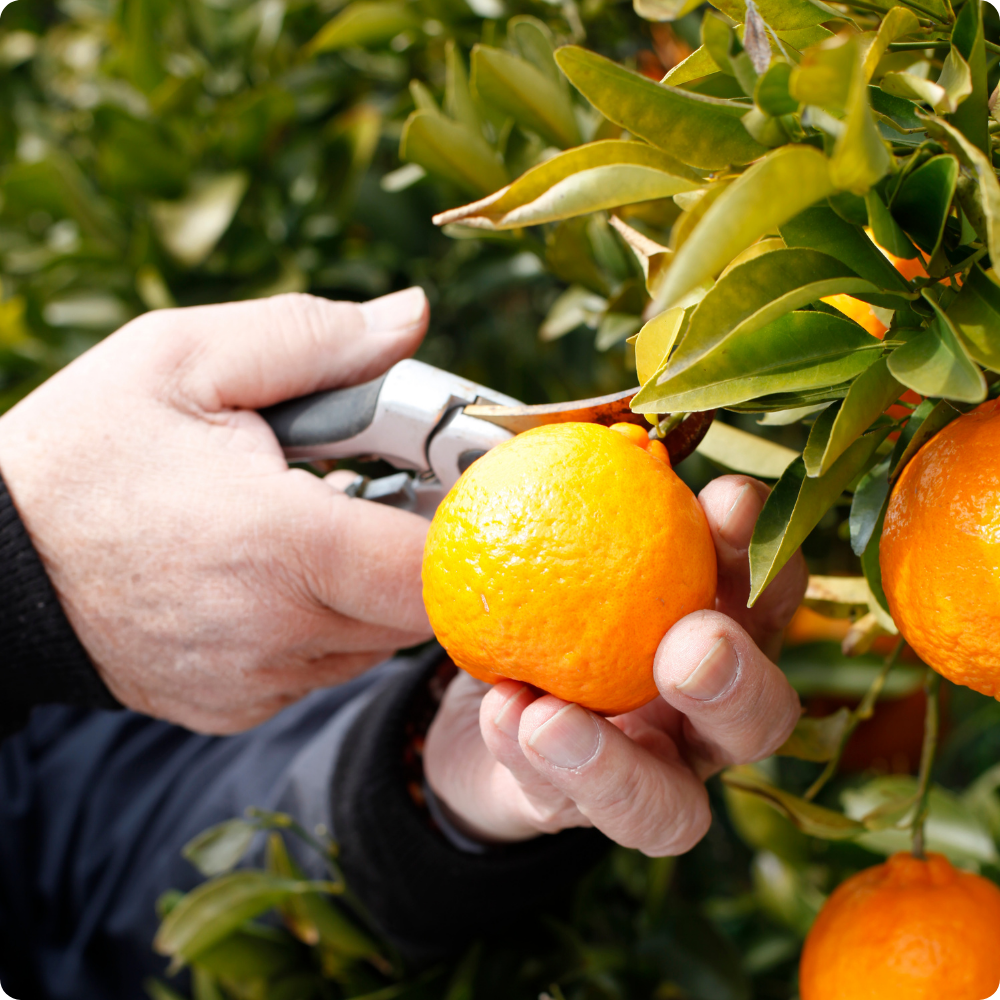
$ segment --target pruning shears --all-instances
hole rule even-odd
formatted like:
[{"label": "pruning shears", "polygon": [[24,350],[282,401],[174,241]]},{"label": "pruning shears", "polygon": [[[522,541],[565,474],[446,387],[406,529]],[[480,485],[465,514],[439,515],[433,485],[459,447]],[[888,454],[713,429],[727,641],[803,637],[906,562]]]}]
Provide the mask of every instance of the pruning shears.
[{"label": "pruning shears", "polygon": [[[360,476],[347,491],[353,495],[431,516],[442,498],[469,466],[491,448],[521,432],[544,424],[574,421],[604,423],[630,422],[649,429],[645,416],[633,413],[628,406],[639,388],[601,397],[556,404],[527,405],[502,393],[421,362],[407,358],[373,381],[350,387],[321,392],[280,403],[261,411],[289,460],[310,462],[334,459],[383,459],[403,472],[371,481]],[[692,452],[708,430],[714,412],[690,414],[668,432],[663,440],[675,465]]]}]

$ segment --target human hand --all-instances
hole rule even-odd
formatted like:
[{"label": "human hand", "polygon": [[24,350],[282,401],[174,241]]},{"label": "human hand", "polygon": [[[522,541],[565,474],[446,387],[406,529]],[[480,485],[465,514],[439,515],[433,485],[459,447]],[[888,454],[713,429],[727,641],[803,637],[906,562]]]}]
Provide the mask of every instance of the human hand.
[{"label": "human hand", "polygon": [[349,497],[304,470],[290,470],[274,435],[255,410],[298,395],[370,380],[416,349],[426,328],[429,307],[421,289],[415,288],[359,305],[300,295],[150,313],[138,318],[63,369],[0,419],[0,471],[74,629],[110,690],[128,707],[208,732],[232,732],[254,725],[314,688],[341,682],[403,647],[431,636],[421,599],[420,568],[427,523],[417,515]]},{"label": "human hand", "polygon": [[596,826],[614,841],[653,856],[675,855],[690,849],[707,831],[711,818],[704,780],[724,767],[765,758],[784,742],[801,714],[798,698],[775,663],[783,630],[804,594],[808,574],[800,551],[787,564],[750,610],[746,606],[750,586],[748,544],[768,488],[749,477],[730,475],[714,480],[699,495],[716,545],[719,574],[716,610],[690,613],[666,634],[655,655],[654,674],[661,697],[633,712],[609,720],[515,681],[505,680],[491,687],[462,672],[451,683],[426,739],[424,762],[427,781],[455,825],[483,842],[514,842],[576,826]]}]

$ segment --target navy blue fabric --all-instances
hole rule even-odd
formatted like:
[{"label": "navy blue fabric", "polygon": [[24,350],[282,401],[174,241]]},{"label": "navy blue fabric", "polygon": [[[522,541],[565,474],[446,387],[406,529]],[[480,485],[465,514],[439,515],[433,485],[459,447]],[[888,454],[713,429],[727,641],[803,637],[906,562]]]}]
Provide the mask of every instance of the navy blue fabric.
[{"label": "navy blue fabric", "polygon": [[209,826],[242,813],[247,806],[279,805],[290,763],[341,708],[378,679],[375,673],[347,685],[316,693],[248,733],[227,737],[206,737],[130,712],[89,711],[55,706],[35,709],[27,728],[0,745],[0,984],[16,1000],[76,998],[140,998],[143,977],[161,972],[165,963],[149,949],[157,924],[154,906],[159,894],[170,888],[191,889],[201,878],[179,853],[184,843]]}]

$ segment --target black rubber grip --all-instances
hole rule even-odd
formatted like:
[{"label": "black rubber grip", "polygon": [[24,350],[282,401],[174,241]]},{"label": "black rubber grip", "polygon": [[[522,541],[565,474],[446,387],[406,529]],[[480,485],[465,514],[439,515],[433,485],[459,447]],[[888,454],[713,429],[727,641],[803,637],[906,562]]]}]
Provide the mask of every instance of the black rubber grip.
[{"label": "black rubber grip", "polygon": [[359,434],[371,424],[375,414],[379,393],[386,375],[372,381],[347,388],[319,392],[280,403],[260,411],[261,415],[271,427],[283,448],[311,447],[349,439]]}]

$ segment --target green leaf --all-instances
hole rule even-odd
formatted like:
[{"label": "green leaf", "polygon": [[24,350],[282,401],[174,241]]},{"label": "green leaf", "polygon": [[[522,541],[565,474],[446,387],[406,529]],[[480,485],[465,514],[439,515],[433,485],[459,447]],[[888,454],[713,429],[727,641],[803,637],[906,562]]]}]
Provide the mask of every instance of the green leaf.
[{"label": "green leaf", "polygon": [[416,27],[419,23],[411,8],[407,4],[389,0],[353,0],[320,30],[306,48],[306,54],[311,57],[321,52],[346,48],[381,45],[407,29]]},{"label": "green leaf", "polygon": [[919,110],[918,105],[908,99],[892,96],[876,86],[869,86],[868,90],[869,102],[873,110],[898,127],[889,131],[893,141],[900,142],[913,141],[918,144],[923,141],[925,137],[922,132],[907,137],[900,132],[907,130],[922,129],[924,122],[916,115]]},{"label": "green leaf", "polygon": [[209,828],[187,843],[182,850],[182,855],[205,876],[214,876],[230,870],[241,860],[249,849],[258,828],[253,824],[241,819],[233,819]]},{"label": "green leaf", "polygon": [[[892,202],[892,212],[894,216],[919,247],[932,256],[939,246],[955,192],[959,171],[958,161],[951,155],[940,155],[930,159],[905,177]],[[891,250],[890,246],[879,239],[881,244]]]},{"label": "green leaf", "polygon": [[807,478],[804,460],[800,459],[790,465],[770,494],[758,518],[749,549],[751,576],[751,591],[747,607],[752,605],[830,508],[837,501],[848,484],[863,471],[888,433],[888,427],[871,431],[853,443],[822,477]]},{"label": "green leaf", "polygon": [[733,52],[734,34],[732,27],[722,18],[709,11],[702,17],[701,36],[703,45],[708,51],[719,70],[729,75],[734,75],[731,58]]},{"label": "green leaf", "polygon": [[229,934],[210,947],[199,952],[196,959],[197,968],[208,972],[213,976],[228,981],[268,980],[295,967],[300,956],[293,942],[283,932],[270,928],[247,926]]},{"label": "green leaf", "polygon": [[790,71],[789,92],[800,104],[817,106],[840,112],[847,109],[850,99],[853,78],[856,73],[859,57],[857,47],[852,41],[832,45],[816,46],[804,53],[801,63]]},{"label": "green leaf", "polygon": [[883,247],[900,258],[911,259],[918,257],[918,252],[891,214],[877,191],[871,190],[864,196],[868,217],[875,240]]},{"label": "green leaf", "polygon": [[536,133],[545,140],[560,148],[578,145],[581,140],[572,105],[567,95],[557,83],[529,62],[501,49],[479,44],[472,49],[472,88],[483,102],[509,115],[522,127]]},{"label": "green leaf", "polygon": [[661,82],[676,87],[680,86],[691,81],[700,79],[711,74],[719,72],[719,69],[707,47],[702,45],[682,61],[669,70]]},{"label": "green leaf", "polygon": [[[837,15],[831,8],[822,3],[813,3],[808,0],[757,0],[755,5],[762,18],[769,26],[778,31],[801,29],[818,25]],[[746,23],[746,0],[713,0],[713,5],[738,23]]]},{"label": "green leaf", "polygon": [[875,292],[877,287],[853,273],[845,264],[832,257],[810,249],[778,249],[749,260],[728,270],[707,294],[693,313],[689,330],[671,361],[667,375],[673,375],[694,364],[729,338],[753,332],[785,314],[827,296],[840,293]]},{"label": "green leaf", "polygon": [[[977,211],[982,213],[985,223],[985,232],[991,260],[1000,261],[1000,183],[991,162],[981,150],[950,124],[939,118],[924,117],[928,133],[942,140],[949,149],[972,174],[975,179],[978,190],[978,200]],[[967,211],[970,221],[974,221],[972,213]],[[959,185],[960,198],[962,192]]]},{"label": "green leaf", "polygon": [[844,706],[829,716],[818,718],[804,716],[799,720],[792,733],[782,746],[774,752],[779,756],[789,756],[818,763],[829,761],[835,756],[851,718],[851,711]]},{"label": "green leaf", "polygon": [[480,134],[444,117],[440,113],[423,110],[417,110],[409,116],[404,126],[400,143],[400,158],[418,164],[430,173],[449,181],[474,194],[483,195],[505,185],[507,181],[506,171],[499,157]]},{"label": "green leaf", "polygon": [[764,235],[777,229],[809,207],[832,192],[827,158],[811,146],[789,145],[773,151],[752,166],[725,190],[707,211],[676,256],[668,272],[658,299],[667,307],[720,270],[741,251]]},{"label": "green leaf", "polygon": [[632,409],[637,412],[671,412],[703,410],[729,406],[772,393],[786,393],[827,386],[852,378],[860,373],[877,359],[882,344],[851,321],[824,312],[802,311],[787,313],[761,329],[732,336],[693,365],[672,375],[670,366],[643,387],[633,400]]},{"label": "green leaf", "polygon": [[472,134],[480,134],[482,126],[470,89],[464,61],[458,46],[450,38],[446,45],[446,85],[445,108],[449,117],[465,126]]},{"label": "green leaf", "polygon": [[[880,541],[883,529],[886,512],[892,494],[888,491],[875,520],[870,539],[860,558],[862,571],[865,577],[874,600],[886,615],[891,615],[882,584],[880,558]],[[876,609],[870,605],[870,609],[877,614]]]},{"label": "green leaf", "polygon": [[764,479],[778,479],[791,462],[798,458],[798,453],[791,449],[754,434],[736,428],[717,419],[710,426],[708,431],[696,449],[698,453],[730,470]]},{"label": "green leaf", "polygon": [[982,402],[986,397],[987,388],[984,376],[969,356],[951,321],[933,298],[926,296],[936,311],[936,319],[928,329],[912,335],[903,346],[893,351],[888,360],[888,367],[893,376],[904,385],[924,396],[942,397],[962,402],[975,403]]},{"label": "green leaf", "polygon": [[732,768],[722,772],[721,779],[727,786],[756,795],[769,803],[788,818],[805,834],[827,840],[837,840],[852,839],[864,831],[863,825],[839,813],[803,799],[769,783],[748,768]]},{"label": "green leaf", "polygon": [[186,997],[176,991],[168,985],[157,979],[149,978],[143,982],[143,988],[150,998],[150,1000],[186,1000]]},{"label": "green leaf", "polygon": [[636,369],[640,385],[644,384],[663,367],[683,327],[686,311],[682,308],[676,308],[659,314],[645,324],[639,332],[635,343]]},{"label": "green leaf", "polygon": [[507,26],[508,37],[515,42],[523,58],[533,65],[562,88],[566,89],[566,82],[554,59],[554,44],[552,34],[547,25],[537,18],[529,15],[520,15],[509,19]]},{"label": "green leaf", "polygon": [[572,84],[608,119],[692,166],[715,171],[728,165],[746,163],[764,154],[767,150],[751,138],[740,121],[748,108],[727,101],[696,94],[650,80],[590,51],[573,46],[557,49],[556,60]]},{"label": "green leaf", "polygon": [[858,376],[842,403],[833,405],[820,416],[813,425],[803,454],[808,476],[815,478],[826,473],[834,463],[904,391],[902,386],[889,372],[886,359],[882,357]]},{"label": "green leaf", "polygon": [[595,348],[599,351],[604,351],[638,332],[642,324],[641,316],[609,310],[600,319],[595,340]]},{"label": "green leaf", "polygon": [[164,248],[180,263],[187,267],[195,267],[208,257],[233,220],[249,184],[249,176],[243,171],[234,171],[201,180],[193,185],[189,195],[181,200],[153,202],[150,206],[150,213],[155,231]]},{"label": "green leaf", "polygon": [[434,216],[437,225],[458,222],[478,228],[498,230],[549,222],[628,204],[668,197],[704,186],[704,179],[660,150],[639,142],[604,140],[580,146],[551,158],[529,170],[509,186],[482,200]]},{"label": "green leaf", "polygon": [[[961,8],[952,32],[952,51],[961,56],[969,72],[969,88],[964,100],[950,116],[950,123],[986,155],[990,154],[990,137],[988,129],[989,109],[988,105],[989,91],[987,80],[987,63],[982,6],[979,0],[969,0]],[[945,85],[944,79],[948,66],[947,60],[938,83]]]},{"label": "green leaf", "polygon": [[946,312],[961,340],[974,360],[993,371],[1000,371],[1000,289],[978,265],[973,265],[957,297],[949,306]]},{"label": "green leaf", "polygon": [[197,887],[186,895],[163,920],[154,941],[154,948],[158,953],[171,956],[176,967],[193,960],[236,930],[248,920],[283,902],[292,894],[325,890],[341,889],[330,885],[284,878],[259,871],[243,870],[218,877]]},{"label": "green leaf", "polygon": [[861,556],[867,547],[878,524],[888,495],[889,487],[888,475],[890,463],[888,458],[866,473],[859,482],[853,496],[849,519],[850,536],[852,549],[856,555]]},{"label": "green leaf", "polygon": [[791,114],[798,110],[799,102],[790,94],[789,83],[792,68],[786,61],[775,61],[759,79],[754,94],[755,104],[765,113],[772,116]]},{"label": "green leaf", "polygon": [[972,93],[973,85],[969,66],[956,48],[952,45],[937,81],[931,81],[917,75],[904,72],[887,72],[881,82],[881,90],[890,95],[928,103],[937,114],[953,114],[961,103]]},{"label": "green leaf", "polygon": [[904,36],[919,30],[919,21],[915,14],[902,6],[893,6],[882,20],[877,33],[864,53],[863,72],[865,82],[870,81],[879,62],[891,43]]},{"label": "green leaf", "polygon": [[[826,897],[809,878],[809,871],[802,858],[786,859],[777,852],[762,850],[755,854],[749,867],[753,885],[755,902],[766,915],[784,925],[795,933],[789,957],[797,955],[801,947],[799,943],[806,935],[824,905]],[[745,954],[744,959],[752,969],[755,949]],[[778,951],[778,961],[787,961],[782,952]]]},{"label": "green leaf", "polygon": [[[998,863],[1000,857],[987,827],[955,794],[937,786],[932,786],[929,799],[929,810],[925,828],[926,849],[947,855],[953,863],[963,866]],[[916,795],[917,783],[915,778],[903,774],[877,778],[858,788],[845,789],[840,795],[846,814],[858,821],[890,803],[901,802]],[[858,843],[872,851],[887,855],[909,849],[911,836],[908,820],[912,818],[912,808],[909,817],[904,816],[898,828],[865,833],[858,837]]]},{"label": "green leaf", "polygon": [[[846,221],[824,204],[808,209],[780,226],[780,233],[788,247],[808,247],[818,250],[843,262],[857,274],[881,288],[909,293],[908,284],[872,242],[861,228]],[[899,306],[899,300],[886,295],[877,297],[862,295],[864,299],[889,308]]]},{"label": "green leaf", "polygon": [[656,22],[673,21],[686,15],[700,6],[702,0],[633,0],[633,5],[636,13],[641,17],[647,20]]}]

